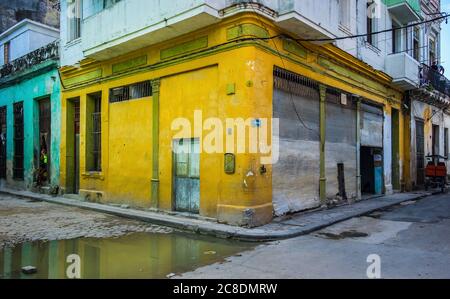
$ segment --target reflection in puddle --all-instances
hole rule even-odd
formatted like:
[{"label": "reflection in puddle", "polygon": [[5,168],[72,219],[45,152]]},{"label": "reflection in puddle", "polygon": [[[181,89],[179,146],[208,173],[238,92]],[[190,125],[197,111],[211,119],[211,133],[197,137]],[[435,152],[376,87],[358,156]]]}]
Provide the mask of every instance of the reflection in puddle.
[{"label": "reflection in puddle", "polygon": [[[181,273],[193,270],[201,266],[221,261],[227,257],[252,248],[254,245],[247,243],[195,236],[181,233],[161,234],[138,233],[118,238],[104,239],[93,239],[85,238],[70,240],[25,243],[13,248],[5,248],[0,251],[0,278],[7,278],[62,279],[67,278],[66,274],[67,268],[72,264],[67,262],[67,257],[74,254],[80,256],[80,276],[84,279],[108,278],[112,279],[125,278],[164,278],[171,273]],[[30,275],[23,274],[21,269],[26,266],[32,266],[37,268],[37,273]]]}]

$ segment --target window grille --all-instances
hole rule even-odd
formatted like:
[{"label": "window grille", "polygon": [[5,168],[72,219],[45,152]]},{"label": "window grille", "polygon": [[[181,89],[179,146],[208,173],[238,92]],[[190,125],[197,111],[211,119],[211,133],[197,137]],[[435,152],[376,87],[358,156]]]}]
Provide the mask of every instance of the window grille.
[{"label": "window grille", "polygon": [[23,106],[23,102],[19,102],[14,104],[14,148],[13,171],[13,178],[17,180],[24,180],[24,131]]},{"label": "window grille", "polygon": [[130,85],[110,89],[110,103],[113,103],[127,101],[133,99],[148,97],[152,95],[151,80],[142,82]]},{"label": "window grille", "polygon": [[93,160],[92,171],[101,171],[101,98],[95,98],[94,108],[94,112],[92,114],[92,131],[93,151]]}]

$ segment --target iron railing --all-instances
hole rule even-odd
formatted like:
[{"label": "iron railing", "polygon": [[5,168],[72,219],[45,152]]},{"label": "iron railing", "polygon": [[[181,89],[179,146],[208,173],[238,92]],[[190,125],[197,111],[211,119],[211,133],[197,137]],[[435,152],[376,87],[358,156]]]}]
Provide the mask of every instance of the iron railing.
[{"label": "iron railing", "polygon": [[427,88],[436,90],[450,97],[450,80],[446,78],[443,74],[427,65],[422,64],[420,68],[420,83],[421,87],[425,87]]},{"label": "iron railing", "polygon": [[59,57],[59,40],[57,40],[45,46],[35,50],[2,66],[0,69],[0,78],[3,78],[25,70],[51,59],[57,60]]}]

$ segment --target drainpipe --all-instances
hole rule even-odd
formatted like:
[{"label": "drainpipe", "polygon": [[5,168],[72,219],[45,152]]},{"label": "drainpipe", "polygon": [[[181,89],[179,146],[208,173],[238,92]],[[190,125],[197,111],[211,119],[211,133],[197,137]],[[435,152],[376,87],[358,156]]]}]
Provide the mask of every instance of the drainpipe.
[{"label": "drainpipe", "polygon": [[357,196],[357,200],[361,200],[362,199],[361,188],[361,178],[360,159],[361,137],[361,112],[360,114],[361,108],[361,100],[358,96],[356,102],[356,162],[356,176]]},{"label": "drainpipe", "polygon": [[153,208],[157,208],[159,203],[159,107],[160,79],[156,79],[151,82],[152,88],[152,99],[153,103],[152,108],[152,169],[151,192],[151,205]]},{"label": "drainpipe", "polygon": [[323,206],[327,203],[326,192],[326,183],[325,160],[325,152],[326,130],[326,85],[319,85],[320,95],[320,184],[319,188],[320,201]]}]

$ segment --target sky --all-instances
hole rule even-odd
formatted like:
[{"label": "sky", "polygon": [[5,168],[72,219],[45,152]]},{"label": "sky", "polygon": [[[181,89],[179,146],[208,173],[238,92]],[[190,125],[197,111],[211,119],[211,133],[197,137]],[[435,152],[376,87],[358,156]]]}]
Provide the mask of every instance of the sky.
[{"label": "sky", "polygon": [[[450,23],[450,19],[449,17],[448,24],[442,23],[441,42],[441,57],[442,63],[446,71],[446,77],[450,77]],[[441,11],[444,12],[450,13],[450,0],[441,0]]]}]

